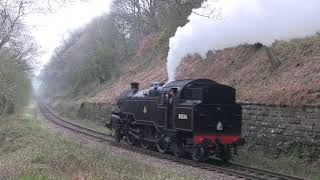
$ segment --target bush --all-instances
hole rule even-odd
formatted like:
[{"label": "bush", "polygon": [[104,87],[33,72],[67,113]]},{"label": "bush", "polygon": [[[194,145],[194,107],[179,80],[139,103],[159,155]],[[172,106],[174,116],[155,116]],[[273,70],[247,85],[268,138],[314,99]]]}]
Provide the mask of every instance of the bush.
[{"label": "bush", "polygon": [[320,142],[313,142],[309,140],[295,140],[297,141],[290,142],[285,148],[284,153],[287,154],[295,156],[301,158],[303,158],[311,160],[320,159]]},{"label": "bush", "polygon": [[168,47],[169,45],[169,41],[170,37],[174,35],[173,32],[175,32],[171,30],[167,28],[165,29],[160,33],[158,43],[160,48],[161,47],[170,48]]},{"label": "bush", "polygon": [[19,108],[29,103],[30,98],[32,90],[31,80],[30,79],[28,73],[21,70],[18,63],[16,63],[12,60],[0,59],[0,63],[2,63],[0,69],[1,74],[0,77],[0,115],[7,113],[10,114],[14,113],[16,108]]},{"label": "bush", "polygon": [[16,85],[16,98],[15,103],[18,108],[21,106],[27,105],[29,102],[32,91],[32,87],[30,78],[24,73],[20,72],[19,71],[16,75],[15,79]]}]

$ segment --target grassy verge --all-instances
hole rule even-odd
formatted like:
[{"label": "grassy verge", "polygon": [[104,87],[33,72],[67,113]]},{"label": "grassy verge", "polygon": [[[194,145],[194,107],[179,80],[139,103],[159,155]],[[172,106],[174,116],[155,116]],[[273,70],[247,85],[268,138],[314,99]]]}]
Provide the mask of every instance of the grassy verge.
[{"label": "grassy verge", "polygon": [[42,127],[36,117],[35,105],[31,105],[22,112],[10,117],[6,118],[0,120],[0,179],[84,179],[174,179],[192,179],[196,177],[187,177],[180,174],[169,169],[150,166],[121,157],[117,157],[110,155],[103,149],[90,148],[77,142],[72,142],[67,140],[60,134],[48,131],[46,128]]},{"label": "grassy verge", "polygon": [[[320,160],[315,160],[311,161],[306,158],[300,158],[296,155],[292,155],[288,154],[280,156],[275,157],[272,153],[266,153],[259,151],[250,150],[246,147],[239,149],[239,155],[235,159],[236,162],[249,165],[255,167],[272,170],[274,171],[281,172],[286,174],[298,176],[316,180],[320,179]],[[74,107],[77,106],[71,102],[67,103],[68,102],[61,102],[54,107],[57,112],[63,116],[71,118],[75,122],[84,126],[104,132],[108,132],[107,128],[105,128],[102,122],[95,121],[75,118],[76,111]],[[302,151],[307,151],[306,149]]]},{"label": "grassy verge", "polygon": [[246,147],[239,149],[239,155],[235,158],[235,162],[236,162],[248,165],[259,168],[272,170],[275,171],[291,175],[308,178],[309,179],[320,180],[320,159],[316,160],[314,159],[311,161],[304,158],[300,158],[293,155],[281,155],[276,157],[270,153],[266,153],[258,151],[248,150]]}]

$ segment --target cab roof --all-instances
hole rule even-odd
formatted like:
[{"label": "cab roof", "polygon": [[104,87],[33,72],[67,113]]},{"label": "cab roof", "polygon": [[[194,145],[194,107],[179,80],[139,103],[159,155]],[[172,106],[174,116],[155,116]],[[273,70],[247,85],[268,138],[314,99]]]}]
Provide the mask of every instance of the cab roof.
[{"label": "cab roof", "polygon": [[208,79],[198,79],[194,80],[190,79],[185,79],[187,80],[178,80],[169,82],[164,85],[161,90],[164,91],[165,91],[169,90],[173,88],[182,89],[187,86],[190,85],[194,84],[201,85],[212,85],[219,86],[220,84],[212,80]]}]

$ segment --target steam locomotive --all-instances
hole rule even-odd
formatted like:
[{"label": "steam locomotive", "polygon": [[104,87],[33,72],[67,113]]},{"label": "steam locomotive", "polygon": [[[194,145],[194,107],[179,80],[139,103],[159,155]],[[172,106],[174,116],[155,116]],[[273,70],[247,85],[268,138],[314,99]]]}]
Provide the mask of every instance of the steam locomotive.
[{"label": "steam locomotive", "polygon": [[235,89],[208,79],[198,79],[196,80],[180,80],[169,82],[165,84],[159,83],[152,83],[149,89],[139,90],[139,83],[135,82],[131,83],[131,89],[121,94],[117,101],[119,112],[112,112],[111,121],[106,125],[110,128],[114,130],[114,134],[117,141],[125,139],[128,144],[133,145],[138,145],[146,149],[154,147],[161,153],[172,152],[175,156],[180,157],[190,154],[195,161],[204,161],[213,156],[222,160],[227,161],[232,157],[232,152],[236,153],[237,147],[245,142],[241,138],[241,124],[242,110],[240,105],[235,102]]}]

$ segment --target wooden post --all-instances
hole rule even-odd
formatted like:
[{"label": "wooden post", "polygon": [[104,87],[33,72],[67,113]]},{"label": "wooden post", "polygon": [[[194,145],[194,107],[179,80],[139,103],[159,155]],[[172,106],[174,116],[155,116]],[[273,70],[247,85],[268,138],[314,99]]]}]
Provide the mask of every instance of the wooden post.
[{"label": "wooden post", "polygon": [[264,48],[271,63],[273,68],[277,68],[281,65],[281,61],[279,59],[275,54],[274,50],[273,49],[266,46],[264,46]]}]

